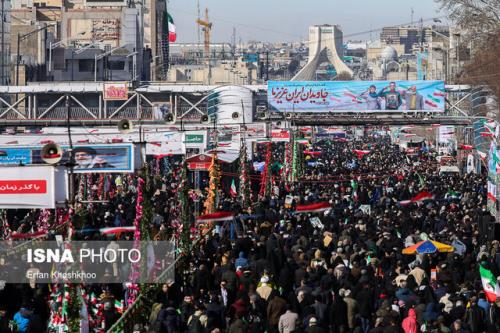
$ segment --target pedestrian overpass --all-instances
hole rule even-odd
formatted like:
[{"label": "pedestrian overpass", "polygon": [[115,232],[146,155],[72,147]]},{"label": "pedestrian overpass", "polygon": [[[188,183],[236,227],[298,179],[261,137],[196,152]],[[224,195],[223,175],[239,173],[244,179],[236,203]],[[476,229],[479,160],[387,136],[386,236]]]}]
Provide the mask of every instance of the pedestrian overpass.
[{"label": "pedestrian overpass", "polygon": [[[106,87],[113,82],[44,82],[42,83],[31,83],[26,86],[0,86],[0,126],[54,126],[66,124],[68,120],[74,125],[97,126],[113,126],[121,120],[126,119],[147,124],[164,124],[164,119],[155,117],[154,109],[158,105],[166,105],[175,114],[176,123],[191,124],[199,124],[209,111],[209,100],[213,90],[221,86],[213,86],[196,84],[146,83],[133,86],[124,82],[126,89],[120,98],[106,98]],[[434,124],[468,126],[476,115],[474,100],[482,88],[473,89],[469,86],[446,86],[447,96],[447,109],[440,113],[420,113],[400,111],[392,113],[383,112],[369,113],[365,112],[349,113],[297,113],[287,116],[292,124],[301,125],[426,125]],[[246,119],[246,122],[271,122],[286,119],[282,114],[269,114],[267,107],[267,85],[248,85],[244,86],[253,94],[253,120]],[[265,117],[258,117],[262,112],[267,113]]]}]

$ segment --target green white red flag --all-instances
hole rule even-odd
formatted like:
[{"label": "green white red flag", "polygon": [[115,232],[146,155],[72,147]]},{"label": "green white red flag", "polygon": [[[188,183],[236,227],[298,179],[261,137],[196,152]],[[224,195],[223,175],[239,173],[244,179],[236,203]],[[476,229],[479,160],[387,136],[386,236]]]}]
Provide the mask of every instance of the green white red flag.
[{"label": "green white red flag", "polygon": [[236,197],[237,195],[237,193],[235,181],[233,178],[232,181],[230,189],[230,194],[232,197]]},{"label": "green white red flag", "polygon": [[495,202],[496,202],[497,194],[497,188],[495,183],[488,180],[487,193],[487,198],[492,201]]},{"label": "green white red flag", "polygon": [[480,265],[480,272],[481,280],[486,297],[487,298],[489,302],[494,302],[499,295],[500,297],[500,288],[498,284],[497,280],[491,271],[483,266],[484,265]]},{"label": "green white red flag", "polygon": [[169,42],[173,43],[174,42],[176,41],[177,37],[176,31],[176,27],[173,20],[172,16],[168,13],[167,12],[168,30],[168,34]]}]

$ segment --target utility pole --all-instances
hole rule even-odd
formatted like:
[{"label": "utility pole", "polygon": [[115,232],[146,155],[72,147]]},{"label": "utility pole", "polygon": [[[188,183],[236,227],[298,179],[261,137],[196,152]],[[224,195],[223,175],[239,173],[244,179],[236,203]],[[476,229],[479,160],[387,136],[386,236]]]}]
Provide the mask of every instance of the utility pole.
[{"label": "utility pole", "polygon": [[[19,75],[20,57],[19,51],[20,47],[20,38],[21,40],[20,32],[18,32],[17,36],[17,40],[16,59],[16,76],[15,85],[18,86],[19,84]],[[3,22],[3,18],[2,16],[2,20]],[[3,2],[3,0],[2,0],[2,4]],[[3,53],[2,56],[3,58]],[[17,97],[16,98],[17,100]]]},{"label": "utility pole", "polygon": [[237,28],[233,27],[232,40],[232,45],[233,61],[235,56],[236,50],[236,29]]},{"label": "utility pole", "polygon": [[166,0],[165,3],[165,14],[163,18],[164,22],[163,27],[163,31],[161,45],[165,45],[162,51],[163,57],[163,68],[162,66],[163,73],[162,78],[163,80],[167,80],[167,76],[169,68],[169,48],[170,44],[169,37],[169,23],[168,4],[168,0]]},{"label": "utility pole", "polygon": [[[199,46],[201,42],[201,29],[200,25],[197,24],[197,40]],[[201,20],[200,3],[200,2],[201,1],[197,0],[197,20]]]},{"label": "utility pole", "polygon": [[269,79],[269,51],[266,51],[266,81],[270,80]]}]

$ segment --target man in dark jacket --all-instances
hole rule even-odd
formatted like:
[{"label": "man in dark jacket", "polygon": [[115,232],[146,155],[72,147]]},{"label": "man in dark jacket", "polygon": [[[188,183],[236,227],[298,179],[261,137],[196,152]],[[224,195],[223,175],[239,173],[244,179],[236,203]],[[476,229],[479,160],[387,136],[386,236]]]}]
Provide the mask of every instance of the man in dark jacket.
[{"label": "man in dark jacket", "polygon": [[359,309],[359,313],[361,318],[361,322],[362,328],[364,333],[368,332],[370,328],[370,322],[371,316],[373,312],[373,306],[374,294],[369,283],[364,283],[362,288],[357,294],[356,299],[358,303]]},{"label": "man in dark jacket", "polygon": [[332,296],[334,297],[333,301],[330,305],[328,311],[329,325],[332,333],[338,333],[345,332],[347,328],[348,323],[347,316],[347,305],[343,299],[337,293]]},{"label": "man in dark jacket", "polygon": [[466,310],[465,321],[473,333],[474,332],[482,332],[485,327],[484,322],[485,324],[485,314],[482,308],[477,305],[477,299],[474,295],[470,300],[470,307]]},{"label": "man in dark jacket", "polygon": [[180,333],[182,328],[181,326],[182,324],[181,319],[179,315],[173,307],[167,307],[166,309],[162,309],[159,314],[157,320],[161,322],[161,333]]}]

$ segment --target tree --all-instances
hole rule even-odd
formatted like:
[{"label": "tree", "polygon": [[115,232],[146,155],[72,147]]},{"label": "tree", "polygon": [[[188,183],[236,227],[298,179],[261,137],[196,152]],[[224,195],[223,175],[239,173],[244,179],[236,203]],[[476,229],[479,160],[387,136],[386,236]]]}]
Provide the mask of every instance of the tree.
[{"label": "tree", "polygon": [[471,60],[463,69],[458,78],[460,82],[488,86],[496,97],[498,102],[500,95],[500,73],[497,68],[500,68],[500,38],[500,0],[436,0],[436,2],[441,4],[441,9],[450,12],[450,17],[461,31],[460,32],[462,41],[467,41],[467,45],[471,47]]},{"label": "tree", "polygon": [[500,0],[434,0],[441,5],[441,9],[450,13],[451,20],[454,21],[457,26],[466,30],[468,37],[481,39],[490,35],[495,35],[495,31],[499,28],[500,18]]},{"label": "tree", "polygon": [[495,35],[490,36],[481,42],[481,51],[474,54],[471,62],[465,66],[463,78],[469,83],[477,85],[484,85],[488,86],[496,97],[498,102],[500,99],[500,74],[499,70],[500,66],[500,29],[498,29]]}]

